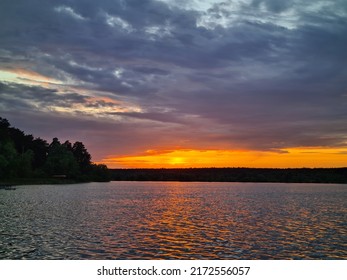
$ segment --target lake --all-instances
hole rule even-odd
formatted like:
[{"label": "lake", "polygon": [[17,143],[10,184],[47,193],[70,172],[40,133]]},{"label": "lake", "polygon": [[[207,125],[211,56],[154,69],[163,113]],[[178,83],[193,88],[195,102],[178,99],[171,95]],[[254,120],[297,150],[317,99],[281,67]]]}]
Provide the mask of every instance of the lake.
[{"label": "lake", "polygon": [[172,182],[111,182],[68,185],[52,185],[18,186],[16,190],[0,190],[0,259],[347,259],[347,185],[321,184],[238,183]]}]

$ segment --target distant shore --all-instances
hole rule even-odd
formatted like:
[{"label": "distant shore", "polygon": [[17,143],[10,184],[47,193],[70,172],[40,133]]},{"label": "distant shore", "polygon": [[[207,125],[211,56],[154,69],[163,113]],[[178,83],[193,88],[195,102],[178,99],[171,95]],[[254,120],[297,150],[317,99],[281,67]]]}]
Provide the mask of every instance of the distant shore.
[{"label": "distant shore", "polygon": [[290,168],[286,169],[266,168],[199,168],[155,169],[110,169],[111,179],[113,181],[183,181],[190,182],[194,181],[199,182],[266,182],[289,183],[334,183],[347,184],[347,167],[342,168]]}]

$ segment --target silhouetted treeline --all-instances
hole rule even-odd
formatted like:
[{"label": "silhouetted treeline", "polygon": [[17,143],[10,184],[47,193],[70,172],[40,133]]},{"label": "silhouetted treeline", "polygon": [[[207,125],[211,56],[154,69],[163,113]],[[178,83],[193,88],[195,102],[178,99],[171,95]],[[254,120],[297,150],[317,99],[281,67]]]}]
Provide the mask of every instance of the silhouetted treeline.
[{"label": "silhouetted treeline", "polygon": [[216,182],[277,182],[300,183],[347,183],[347,168],[305,168],[283,169],[261,168],[185,168],[183,169],[111,169],[111,180],[120,181],[193,181]]},{"label": "silhouetted treeline", "polygon": [[5,119],[0,117],[0,179],[37,178],[50,178],[71,179],[79,181],[106,181],[110,180],[108,168],[104,165],[97,165],[91,162],[91,156],[82,142],[76,142],[72,144],[68,141],[61,143],[57,137],[50,143],[40,138],[35,138],[31,135],[27,135],[22,131],[17,128],[11,127],[10,123]]}]

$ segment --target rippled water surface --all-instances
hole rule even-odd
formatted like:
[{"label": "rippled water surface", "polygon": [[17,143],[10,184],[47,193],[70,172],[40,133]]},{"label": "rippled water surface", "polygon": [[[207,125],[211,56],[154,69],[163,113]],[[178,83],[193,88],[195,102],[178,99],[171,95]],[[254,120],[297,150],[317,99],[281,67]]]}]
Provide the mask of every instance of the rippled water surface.
[{"label": "rippled water surface", "polygon": [[19,186],[16,190],[0,190],[0,259],[347,259],[347,185],[286,184],[152,182],[113,182],[70,185]]}]

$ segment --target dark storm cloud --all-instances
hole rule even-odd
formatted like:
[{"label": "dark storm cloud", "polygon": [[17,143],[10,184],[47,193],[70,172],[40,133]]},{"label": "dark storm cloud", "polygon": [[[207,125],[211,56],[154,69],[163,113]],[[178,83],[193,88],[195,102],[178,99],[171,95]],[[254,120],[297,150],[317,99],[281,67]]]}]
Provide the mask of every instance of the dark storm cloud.
[{"label": "dark storm cloud", "polygon": [[86,97],[75,93],[68,93],[60,94],[57,90],[49,89],[38,86],[29,86],[12,83],[13,84],[6,84],[0,82],[0,93],[1,101],[0,105],[3,110],[11,110],[22,109],[26,106],[26,109],[31,109],[37,106],[41,107],[54,106],[63,106],[68,108],[77,103],[86,103]]},{"label": "dark storm cloud", "polygon": [[189,124],[182,116],[178,115],[174,112],[167,113],[157,112],[140,113],[136,112],[128,112],[130,113],[124,112],[126,113],[110,113],[110,115],[114,115],[123,116],[136,119],[147,120],[154,121],[162,123],[171,124],[169,123],[180,124]]},{"label": "dark storm cloud", "polygon": [[[160,1],[145,0],[131,1],[92,0],[78,1],[2,1],[0,5],[0,66],[7,69],[21,67],[67,83],[71,80],[91,91],[100,91],[130,100],[142,108],[142,112],[108,112],[111,119],[118,116],[117,127],[120,132],[111,136],[125,138],[118,145],[106,144],[119,153],[130,141],[133,146],[147,148],[156,144],[157,135],[162,134],[162,143],[177,143],[180,138],[201,147],[216,146],[244,147],[265,150],[299,146],[340,146],[346,144],[347,98],[347,8],[346,1],[315,1],[315,8],[310,7],[310,1],[288,1],[260,0],[246,1],[235,10],[233,1],[225,1],[205,11],[170,6]],[[95,108],[113,106],[105,101],[86,102],[85,96],[73,92],[65,94],[63,101],[57,90],[2,83],[0,106],[31,109],[33,101],[43,106],[56,105],[67,107],[71,104],[81,104]],[[99,128],[99,141],[109,128],[96,119],[93,123],[81,121],[80,131]],[[141,126],[137,124],[139,120],[149,121]],[[59,120],[52,118],[51,128]],[[175,124],[179,127],[180,133],[172,128]],[[138,140],[126,141],[126,137]],[[167,124],[167,129],[161,124]]]},{"label": "dark storm cloud", "polygon": [[137,72],[149,75],[163,75],[165,76],[169,74],[171,72],[169,71],[157,68],[144,66],[137,66],[139,67],[135,67],[133,70]]}]

